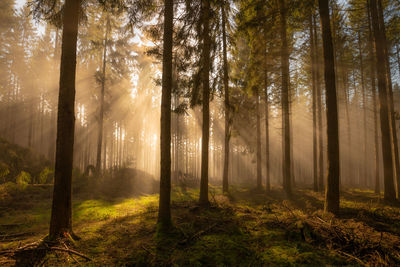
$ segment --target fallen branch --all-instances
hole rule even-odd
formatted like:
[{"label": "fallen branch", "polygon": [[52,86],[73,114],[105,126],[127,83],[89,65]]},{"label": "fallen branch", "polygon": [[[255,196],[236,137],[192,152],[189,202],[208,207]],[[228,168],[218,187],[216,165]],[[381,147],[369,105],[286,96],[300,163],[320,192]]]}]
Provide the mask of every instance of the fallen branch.
[{"label": "fallen branch", "polygon": [[367,266],[367,264],[365,263],[360,259],[355,256],[342,251],[336,251],[340,254],[342,254],[342,255],[352,259],[356,261],[363,266]]},{"label": "fallen branch", "polygon": [[92,259],[85,255],[78,252],[74,250],[68,249],[57,247],[49,247],[48,249],[50,250],[61,251],[74,254],[83,258],[89,261],[93,261]]}]

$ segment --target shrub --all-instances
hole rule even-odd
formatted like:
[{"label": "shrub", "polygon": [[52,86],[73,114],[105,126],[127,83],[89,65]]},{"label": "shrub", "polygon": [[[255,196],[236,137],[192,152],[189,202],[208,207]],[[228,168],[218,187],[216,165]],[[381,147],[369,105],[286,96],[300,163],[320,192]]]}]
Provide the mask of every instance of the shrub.
[{"label": "shrub", "polygon": [[22,171],[21,171],[19,175],[16,178],[16,183],[19,187],[24,188],[31,182],[31,175],[29,173]]},{"label": "shrub", "polygon": [[40,173],[38,179],[38,183],[41,184],[51,183],[53,179],[53,177],[54,171],[47,167],[45,167]]},{"label": "shrub", "polygon": [[0,162],[0,181],[1,179],[3,183],[6,182],[6,177],[10,172],[8,165],[2,162]]}]

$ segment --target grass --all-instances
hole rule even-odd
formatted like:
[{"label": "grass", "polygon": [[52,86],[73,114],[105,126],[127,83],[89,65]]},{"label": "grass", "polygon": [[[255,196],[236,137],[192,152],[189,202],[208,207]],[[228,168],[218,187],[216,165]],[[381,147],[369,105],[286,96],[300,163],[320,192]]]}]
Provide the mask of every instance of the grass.
[{"label": "grass", "polygon": [[[73,203],[73,220],[74,230],[82,239],[73,243],[73,247],[93,259],[89,264],[76,256],[81,265],[96,266],[287,266],[356,266],[366,264],[376,265],[383,264],[400,264],[399,238],[400,232],[400,207],[395,205],[387,206],[373,192],[363,191],[343,191],[341,199],[342,214],[337,218],[322,212],[324,195],[307,190],[297,190],[292,200],[286,200],[281,190],[275,189],[268,195],[263,192],[242,188],[231,188],[230,195],[223,195],[218,187],[210,190],[211,207],[206,209],[197,206],[198,190],[176,188],[173,192],[172,212],[174,228],[170,234],[157,233],[156,223],[157,217],[158,195],[147,195],[134,198],[116,199],[89,199],[82,196],[75,197]],[[7,209],[0,218],[0,233],[5,234],[25,232],[29,234],[15,240],[0,241],[0,250],[7,249],[42,238],[47,234],[50,211],[51,199],[45,193],[36,195],[26,195],[15,203],[18,209]],[[78,264],[69,256],[60,252],[47,256],[46,266],[67,266]],[[10,259],[0,258],[0,264],[14,264]],[[24,201],[30,204],[23,205]]]}]

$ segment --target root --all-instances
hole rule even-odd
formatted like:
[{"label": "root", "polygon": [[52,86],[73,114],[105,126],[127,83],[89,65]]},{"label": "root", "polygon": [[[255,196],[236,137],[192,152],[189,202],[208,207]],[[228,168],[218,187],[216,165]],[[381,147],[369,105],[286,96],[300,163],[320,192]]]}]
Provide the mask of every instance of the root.
[{"label": "root", "polygon": [[67,246],[69,239],[60,239],[53,241],[43,240],[25,245],[26,246],[19,247],[15,249],[9,250],[0,251],[0,255],[4,256],[11,259],[15,260],[17,266],[33,266],[40,265],[44,263],[46,255],[52,252],[63,252],[68,254],[76,263],[80,265],[80,263],[74,256],[78,256],[88,261],[93,261],[91,258],[84,254],[72,249]]}]

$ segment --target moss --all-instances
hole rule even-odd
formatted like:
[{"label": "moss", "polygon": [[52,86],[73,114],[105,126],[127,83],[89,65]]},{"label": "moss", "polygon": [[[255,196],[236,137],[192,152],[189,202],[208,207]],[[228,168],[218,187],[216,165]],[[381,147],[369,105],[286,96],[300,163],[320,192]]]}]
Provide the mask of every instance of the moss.
[{"label": "moss", "polygon": [[[173,191],[172,214],[174,228],[168,232],[160,232],[157,228],[157,217],[158,195],[146,195],[135,198],[113,199],[89,199],[73,198],[73,229],[82,239],[74,243],[75,248],[95,259],[93,266],[263,266],[335,266],[356,265],[357,263],[338,254],[323,241],[316,238],[311,228],[307,230],[307,224],[301,220],[302,216],[317,215],[324,220],[328,221],[334,218],[324,215],[320,209],[323,199],[323,195],[306,190],[296,191],[296,201],[282,201],[279,191],[271,191],[271,197],[258,194],[252,190],[239,188],[232,190],[229,197],[223,196],[220,188],[216,188],[215,202],[210,208],[202,208],[197,205],[198,190],[191,189],[183,190],[179,189]],[[350,192],[344,194],[342,203],[343,217],[335,219],[347,227],[364,227],[366,223],[375,229],[387,229],[398,233],[400,210],[397,206],[385,206],[377,201],[369,192]],[[0,229],[0,231],[33,231],[37,234],[26,239],[25,242],[43,236],[47,233],[51,202],[49,198],[40,201],[39,197],[28,206],[20,206],[15,210],[9,210],[0,217],[0,224],[13,223],[23,225],[13,229]],[[49,266],[57,266],[69,256],[64,257],[49,257]],[[4,248],[19,245],[13,241],[0,246]],[[373,202],[361,201],[365,197]],[[288,226],[282,222],[293,222]],[[351,216],[354,220],[348,220],[347,215]],[[69,258],[68,264],[74,263]]]}]

